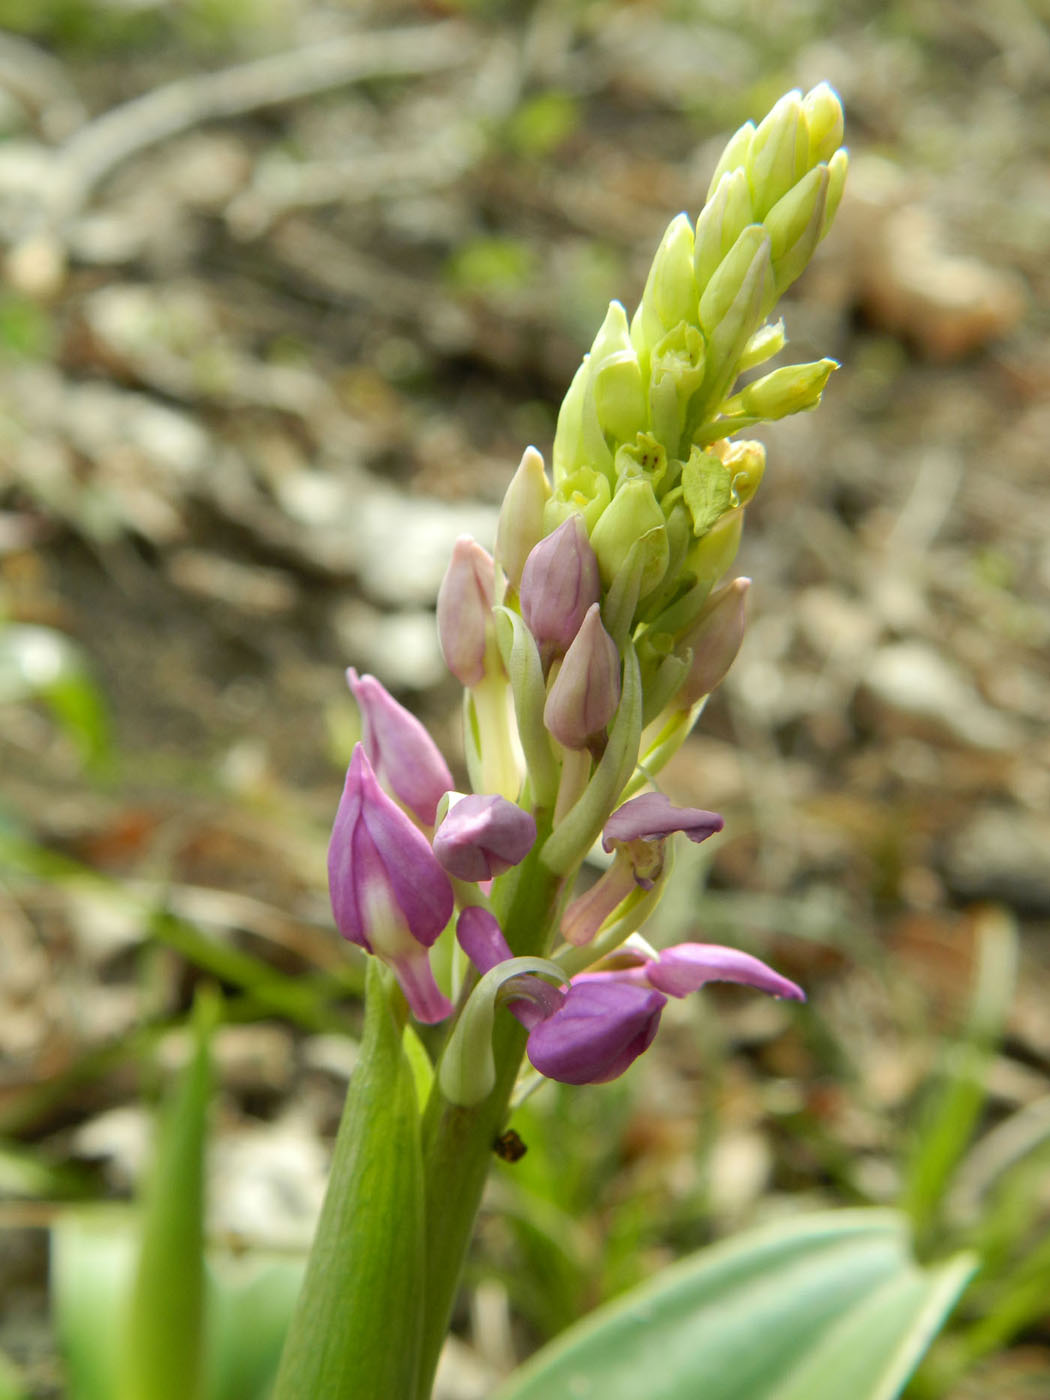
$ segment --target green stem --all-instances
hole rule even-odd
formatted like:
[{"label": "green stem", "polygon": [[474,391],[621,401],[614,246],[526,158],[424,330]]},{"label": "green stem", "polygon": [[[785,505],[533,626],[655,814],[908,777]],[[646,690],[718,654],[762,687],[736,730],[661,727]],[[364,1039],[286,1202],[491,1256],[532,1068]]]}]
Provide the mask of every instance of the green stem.
[{"label": "green stem", "polygon": [[[466,1109],[452,1104],[440,1093],[437,1073],[423,1121],[423,1148],[425,1197],[425,1315],[420,1364],[418,1400],[428,1400],[437,1364],[448,1328],[466,1253],[469,1248],[495,1142],[502,1133],[527,1038],[526,1031],[509,1015],[498,1015],[493,1040],[497,1079],[492,1093],[478,1105]],[[494,910],[515,955],[545,955],[552,941],[564,882],[543,866],[538,856],[550,829],[550,814],[537,813],[538,837],[528,859],[500,880],[493,897]]]}]

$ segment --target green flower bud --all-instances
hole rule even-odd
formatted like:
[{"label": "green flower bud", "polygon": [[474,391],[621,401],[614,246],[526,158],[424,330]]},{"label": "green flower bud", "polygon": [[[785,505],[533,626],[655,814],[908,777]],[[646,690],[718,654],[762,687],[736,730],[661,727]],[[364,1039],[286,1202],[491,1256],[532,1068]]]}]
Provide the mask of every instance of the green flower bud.
[{"label": "green flower bud", "polygon": [[756,492],[764,474],[766,462],[766,450],[763,444],[757,441],[743,440],[727,443],[725,451],[721,454],[723,464],[731,475],[733,492],[737,502],[742,505],[750,501]]},{"label": "green flower bud", "polygon": [[585,466],[576,469],[563,476],[545,505],[543,519],[543,536],[549,535],[572,514],[581,514],[589,535],[611,501],[612,489],[608,476],[604,473]]},{"label": "green flower bud", "polygon": [[591,533],[591,543],[598,558],[602,581],[609,586],[626,560],[634,541],[644,539],[646,548],[639,595],[644,597],[663,577],[668,564],[669,552],[665,518],[651,484],[641,477],[623,481]]},{"label": "green flower bud", "polygon": [[782,318],[775,323],[764,325],[750,337],[739,360],[739,371],[743,373],[764,363],[779,353],[786,343],[784,323]]},{"label": "green flower bud", "polygon": [[839,148],[828,163],[829,183],[825,206],[824,220],[821,234],[822,238],[828,231],[836,213],[843,194],[848,167],[848,154],[844,148]]},{"label": "green flower bud", "polygon": [[699,583],[715,583],[733,563],[738,551],[742,532],[744,511],[741,507],[725,513],[717,522],[696,544],[688,557],[686,564],[687,570],[695,575]]},{"label": "green flower bud", "polygon": [[621,303],[613,300],[590,353],[590,377],[598,423],[606,437],[620,442],[633,438],[647,423],[645,396],[641,370],[636,352],[631,342],[627,316]]},{"label": "green flower bud", "polygon": [[513,588],[518,589],[525,560],[532,549],[544,536],[544,507],[551,494],[551,488],[545,472],[542,455],[533,447],[528,447],[524,453],[518,468],[505,493],[498,520],[496,539],[496,556]]},{"label": "green flower bud", "polygon": [[638,433],[633,441],[622,444],[617,450],[614,461],[614,472],[617,483],[621,483],[625,480],[640,477],[650,481],[655,490],[659,490],[668,468],[667,452],[662,443],[651,433]]},{"label": "green flower bud", "polygon": [[773,279],[769,236],[760,225],[751,225],[743,231],[707,286],[699,304],[700,323],[707,343],[707,367],[698,415],[696,404],[690,417],[699,423],[716,412],[726,392],[737,376],[740,357],[761,320]]},{"label": "green flower bud", "polygon": [[821,165],[814,168],[785,195],[767,214],[764,223],[772,241],[770,252],[774,275],[774,285],[771,304],[805,270],[822,235],[829,179],[828,167]]},{"label": "green flower bud", "polygon": [[756,129],[748,154],[747,169],[754,216],[761,220],[807,170],[809,139],[803,119],[801,92],[794,90],[780,99]]},{"label": "green flower bud", "polygon": [[694,247],[694,270],[697,286],[702,291],[745,227],[754,222],[750,192],[745,172],[741,167],[722,174],[713,196],[709,198],[697,220]]},{"label": "green flower bud", "polygon": [[839,366],[833,359],[824,359],[816,362],[782,367],[755,381],[725,404],[727,414],[742,413],[754,418],[772,421],[795,413],[814,409],[820,401],[823,390],[831,373]]},{"label": "green flower bud", "polygon": [[751,120],[741,126],[727,144],[713,174],[707,194],[708,201],[713,196],[723,175],[734,170],[746,168],[750,151],[756,128]]},{"label": "green flower bud", "polygon": [[677,454],[687,419],[690,401],[703,385],[706,362],[706,352],[703,334],[696,327],[682,322],[653,346],[650,369],[649,404],[654,435],[669,447],[673,454]]},{"label": "green flower bud", "polygon": [[681,321],[696,324],[698,293],[693,267],[694,239],[691,223],[685,214],[680,214],[670,224],[655,255],[640,304],[631,324],[631,339],[642,361],[647,364],[649,351],[654,344]]},{"label": "green flower bud", "polygon": [[559,486],[562,480],[581,465],[582,412],[588,377],[586,357],[577,370],[560,406],[552,451],[552,464],[555,487]]},{"label": "green flower bud", "polygon": [[841,145],[844,132],[844,118],[840,99],[829,84],[822,82],[808,92],[802,102],[802,112],[808,140],[808,165],[813,166],[820,162],[828,162]]}]

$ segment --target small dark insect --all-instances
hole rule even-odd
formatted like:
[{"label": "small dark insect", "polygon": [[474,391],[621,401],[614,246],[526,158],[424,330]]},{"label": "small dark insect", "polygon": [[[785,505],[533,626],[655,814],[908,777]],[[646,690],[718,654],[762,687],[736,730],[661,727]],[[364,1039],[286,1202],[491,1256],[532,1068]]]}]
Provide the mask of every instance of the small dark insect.
[{"label": "small dark insect", "polygon": [[511,1163],[519,1162],[527,1151],[527,1146],[518,1133],[514,1129],[509,1129],[493,1142],[493,1151],[501,1160]]}]

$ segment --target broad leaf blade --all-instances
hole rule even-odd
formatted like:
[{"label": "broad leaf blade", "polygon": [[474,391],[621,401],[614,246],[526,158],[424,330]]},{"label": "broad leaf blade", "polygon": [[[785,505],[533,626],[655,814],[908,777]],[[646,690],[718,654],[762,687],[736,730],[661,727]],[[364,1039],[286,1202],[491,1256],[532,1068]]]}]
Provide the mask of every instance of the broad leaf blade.
[{"label": "broad leaf blade", "polygon": [[926,1274],[911,1259],[904,1219],[888,1211],[857,1211],[816,1215],[763,1230],[700,1253],[602,1310],[545,1349],[500,1391],[498,1400],[634,1400],[641,1394],[652,1400],[810,1400],[889,1400],[904,1382],[964,1282],[963,1268]]}]

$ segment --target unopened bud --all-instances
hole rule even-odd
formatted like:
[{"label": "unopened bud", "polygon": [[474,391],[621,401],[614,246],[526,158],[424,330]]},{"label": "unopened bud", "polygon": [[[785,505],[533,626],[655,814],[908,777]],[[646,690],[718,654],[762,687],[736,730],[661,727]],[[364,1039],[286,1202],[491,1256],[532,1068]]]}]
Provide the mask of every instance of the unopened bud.
[{"label": "unopened bud", "polygon": [[698,290],[702,292],[723,259],[728,253],[744,228],[755,221],[752,211],[751,198],[745,171],[739,167],[723,174],[697,219],[694,250],[694,269]]},{"label": "unopened bud", "polygon": [[740,648],[746,625],[746,599],[751,579],[739,578],[712,593],[698,622],[682,640],[681,645],[692,650],[692,658],[687,676],[675,700],[676,708],[688,708],[715,689],[727,673]]},{"label": "unopened bud", "polygon": [[551,734],[567,748],[581,749],[606,728],[616,711],[620,695],[620,658],[614,643],[602,624],[599,605],[595,602],[589,610],[551,685],[544,711],[544,721]]},{"label": "unopened bud", "polygon": [[713,196],[723,175],[737,169],[745,169],[756,129],[754,122],[748,121],[742,125],[730,139],[725,148],[713,174],[707,194],[708,201]]},{"label": "unopened bud", "polygon": [[801,103],[808,144],[808,162],[811,166],[821,162],[828,162],[841,145],[844,132],[844,119],[841,101],[829,83],[822,82],[808,92]]},{"label": "unopened bud", "polygon": [[682,321],[696,324],[698,293],[693,265],[694,237],[690,221],[685,214],[680,214],[671,222],[655,255],[640,304],[631,324],[631,337],[640,357],[646,357],[656,341]]},{"label": "unopened bud", "polygon": [[806,171],[808,156],[808,135],[803,121],[801,92],[794,90],[780,99],[757,127],[749,149],[747,167],[754,217],[761,220]]},{"label": "unopened bud", "polygon": [[737,376],[741,356],[764,315],[773,281],[769,236],[760,225],[751,225],[743,231],[705,289],[699,304],[700,321],[707,345],[707,362],[702,400],[706,415],[714,417],[725,394]]},{"label": "unopened bud", "polygon": [[348,684],[360,709],[363,731],[362,739],[366,754],[380,780],[425,826],[433,825],[438,802],[453,785],[451,773],[435,743],[419,719],[397,702],[374,676],[359,676],[353,667],[346,672]]},{"label": "unopened bud", "polygon": [[826,199],[822,237],[826,234],[830,227],[841,201],[848,169],[848,154],[844,148],[840,148],[833,156],[828,164],[829,176],[829,185]]},{"label": "unopened bud", "polygon": [[449,670],[465,687],[477,686],[486,674],[486,660],[492,625],[492,608],[494,597],[494,565],[491,557],[471,536],[463,535],[455,543],[449,565],[439,591],[437,602],[437,622],[440,646]]},{"label": "unopened bud", "polygon": [[496,555],[512,587],[519,588],[523,568],[529,553],[544,536],[543,519],[545,505],[551,493],[541,454],[533,447],[528,447],[508,487],[500,510],[496,539]]},{"label": "unopened bud", "polygon": [[725,513],[717,522],[693,547],[686,561],[685,570],[694,574],[699,582],[715,582],[726,572],[733,562],[738,551],[742,533],[744,513],[742,507]]},{"label": "unopened bud", "polygon": [[800,365],[784,366],[753,382],[726,404],[727,412],[742,412],[757,419],[776,420],[795,413],[814,409],[819,404],[823,390],[831,373],[839,366],[832,358]]},{"label": "unopened bud", "polygon": [[646,556],[640,583],[640,597],[644,597],[664,576],[669,560],[665,518],[650,482],[642,478],[622,480],[610,504],[599,519],[591,534],[591,542],[597,556],[602,579],[607,586],[612,583],[635,542],[646,537]]},{"label": "unopened bud", "polygon": [[542,651],[564,653],[575,637],[589,608],[600,599],[601,589],[598,562],[581,515],[573,514],[556,530],[538,543],[529,555],[522,573],[520,599],[522,616]]},{"label": "unopened bud", "polygon": [[650,412],[654,436],[676,452],[687,420],[689,405],[693,397],[702,387],[705,375],[706,353],[703,333],[694,326],[681,323],[654,345],[651,358],[649,394]]},{"label": "unopened bud", "polygon": [[827,166],[820,165],[813,169],[778,201],[765,217],[764,224],[771,237],[771,257],[775,281],[773,295],[774,301],[805,270],[823,233],[829,177]]},{"label": "unopened bud", "polygon": [[629,440],[646,425],[645,396],[638,356],[632,344],[626,314],[620,302],[613,300],[590,353],[590,379],[598,421],[605,435],[615,441]]},{"label": "unopened bud", "polygon": [[733,491],[737,504],[744,505],[753,498],[763,477],[766,464],[766,449],[762,443],[750,440],[741,440],[728,443],[721,455],[722,462],[730,473]]}]

